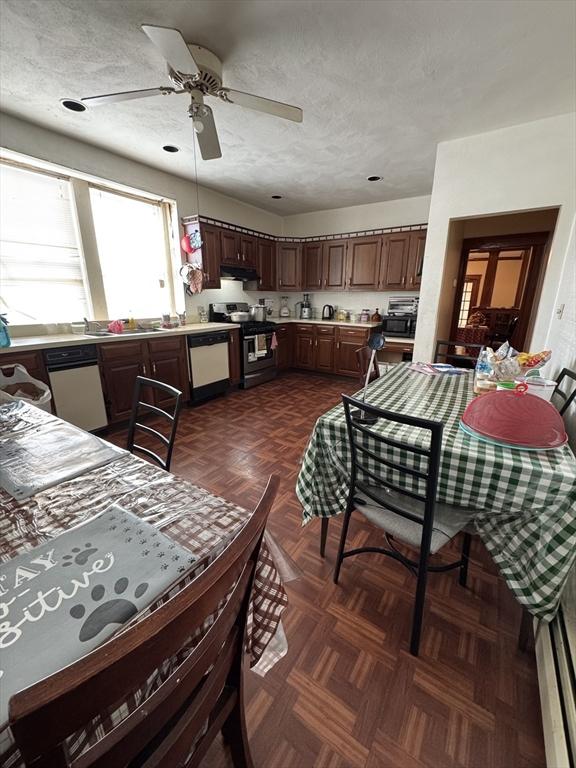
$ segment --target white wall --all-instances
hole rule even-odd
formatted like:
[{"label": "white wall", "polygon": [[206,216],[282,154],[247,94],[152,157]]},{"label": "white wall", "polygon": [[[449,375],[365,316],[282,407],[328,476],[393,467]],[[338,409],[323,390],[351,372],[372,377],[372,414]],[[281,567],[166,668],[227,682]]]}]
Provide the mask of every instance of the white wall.
[{"label": "white wall", "polygon": [[451,221],[476,217],[518,212],[558,206],[560,208],[530,345],[531,349],[541,349],[548,345],[555,349],[555,358],[563,358],[566,354],[557,341],[562,337],[559,325],[566,329],[569,321],[565,319],[555,322],[553,315],[558,300],[563,271],[569,273],[575,257],[570,235],[576,210],[576,148],[574,139],[576,134],[576,114],[568,114],[442,143],[438,146],[420,296],[420,306],[415,348],[415,359],[430,359],[433,352],[434,340],[446,325],[446,312],[452,311],[449,296],[455,275],[453,253],[449,252],[449,234]]},{"label": "white wall", "polygon": [[428,219],[430,200],[430,195],[396,200],[287,216],[284,219],[284,235],[290,237],[307,237],[360,231],[364,230],[426,223]]},{"label": "white wall", "polygon": [[[172,175],[112,153],[107,150],[62,135],[4,113],[0,113],[0,146],[18,152],[49,162],[175,200],[177,204],[179,218],[197,213],[196,188],[193,182],[178,176]],[[276,214],[268,212],[206,188],[200,187],[200,211],[204,215],[275,235],[282,235],[282,218]]]}]

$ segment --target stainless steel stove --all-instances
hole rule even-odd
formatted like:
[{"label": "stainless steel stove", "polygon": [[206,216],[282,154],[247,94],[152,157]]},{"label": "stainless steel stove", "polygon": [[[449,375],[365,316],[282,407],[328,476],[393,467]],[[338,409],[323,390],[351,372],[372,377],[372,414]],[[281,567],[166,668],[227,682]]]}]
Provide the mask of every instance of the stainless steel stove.
[{"label": "stainless steel stove", "polygon": [[[240,323],[240,335],[242,343],[241,368],[241,387],[246,388],[252,387],[270,380],[276,377],[277,372],[275,351],[272,347],[272,340],[276,324],[272,321],[257,321],[250,320]],[[209,304],[209,321],[214,322],[233,322],[230,317],[231,312],[249,312],[249,303],[239,302],[241,303],[219,303]]]}]

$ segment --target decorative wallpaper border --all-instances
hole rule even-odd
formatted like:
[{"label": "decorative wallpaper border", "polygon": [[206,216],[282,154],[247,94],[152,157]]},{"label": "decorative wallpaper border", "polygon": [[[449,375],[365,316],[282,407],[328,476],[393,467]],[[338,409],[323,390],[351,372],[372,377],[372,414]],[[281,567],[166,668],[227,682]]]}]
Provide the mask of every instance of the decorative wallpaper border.
[{"label": "decorative wallpaper border", "polygon": [[295,242],[304,243],[329,241],[385,234],[427,230],[427,222],[420,224],[353,231],[327,235],[302,237],[275,236],[201,215],[197,215],[182,217],[181,222],[183,226],[200,222],[248,235],[277,242]]}]

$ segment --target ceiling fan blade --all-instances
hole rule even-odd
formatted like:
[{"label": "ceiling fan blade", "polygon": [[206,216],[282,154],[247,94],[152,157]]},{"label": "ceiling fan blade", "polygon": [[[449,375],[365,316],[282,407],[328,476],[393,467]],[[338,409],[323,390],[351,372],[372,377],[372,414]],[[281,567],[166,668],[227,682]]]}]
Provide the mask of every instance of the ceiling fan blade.
[{"label": "ceiling fan blade", "polygon": [[159,50],[174,71],[184,74],[193,75],[199,74],[199,69],[183,37],[179,30],[151,25],[141,25],[142,30]]},{"label": "ceiling fan blade", "polygon": [[98,106],[104,104],[159,95],[167,95],[176,92],[174,88],[161,86],[156,88],[144,89],[102,95],[90,97],[83,97],[81,101],[89,105],[94,105]]},{"label": "ceiling fan blade", "polygon": [[227,88],[221,88],[219,94],[223,100],[245,107],[296,122],[303,122],[303,114],[302,109],[280,102]]},{"label": "ceiling fan blade", "polygon": [[200,132],[196,130],[196,136],[200,150],[201,155],[203,160],[207,160],[220,158],[222,154],[212,111],[209,107],[204,106],[205,114],[197,120],[204,126]]}]

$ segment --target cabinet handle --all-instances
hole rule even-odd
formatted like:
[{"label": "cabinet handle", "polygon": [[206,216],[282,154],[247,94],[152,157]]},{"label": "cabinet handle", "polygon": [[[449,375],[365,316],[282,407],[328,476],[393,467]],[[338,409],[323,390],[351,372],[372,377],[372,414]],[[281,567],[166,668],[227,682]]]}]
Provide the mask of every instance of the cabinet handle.
[{"label": "cabinet handle", "polygon": [[403,286],[405,283],[405,276],[402,276],[401,283]]},{"label": "cabinet handle", "polygon": [[312,339],[309,339],[309,345],[312,345]]},{"label": "cabinet handle", "polygon": [[337,342],[336,344],[336,348],[339,349],[340,347],[340,342]]},{"label": "cabinet handle", "polygon": [[152,370],[154,374],[155,376],[156,374],[156,365],[153,361],[152,364]]},{"label": "cabinet handle", "polygon": [[409,284],[412,285],[413,283],[413,276],[410,276]]},{"label": "cabinet handle", "polygon": [[316,348],[318,345],[318,341],[316,338],[315,343]]},{"label": "cabinet handle", "polygon": [[321,287],[321,284],[322,282],[320,278],[318,281],[318,286]]},{"label": "cabinet handle", "polygon": [[143,363],[142,366],[144,376],[147,376],[147,371],[145,363]]}]

